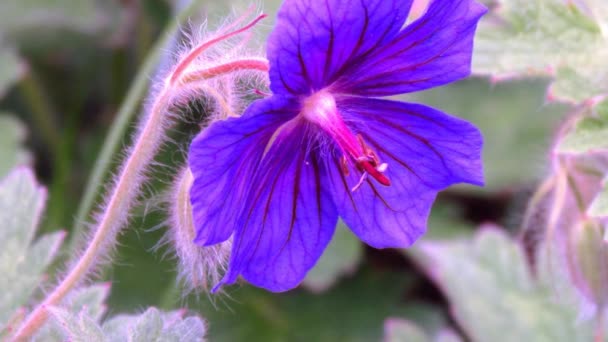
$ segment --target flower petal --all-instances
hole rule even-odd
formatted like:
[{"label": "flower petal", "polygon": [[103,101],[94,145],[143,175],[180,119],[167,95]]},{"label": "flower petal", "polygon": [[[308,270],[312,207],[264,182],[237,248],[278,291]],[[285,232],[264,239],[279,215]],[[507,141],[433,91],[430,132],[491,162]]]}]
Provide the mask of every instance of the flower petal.
[{"label": "flower petal", "polygon": [[343,74],[343,68],[362,59],[379,45],[395,37],[405,22],[413,0],[285,0],[279,12],[276,25],[268,41],[268,56],[270,63],[271,90],[276,94],[307,95],[332,83]]},{"label": "flower petal", "polygon": [[255,173],[265,147],[277,128],[297,113],[295,101],[285,98],[273,97],[271,98],[254,102],[241,118],[232,118],[214,123],[200,133],[191,144],[189,155],[189,165],[194,177],[194,182],[190,192],[195,226],[197,233],[195,242],[201,245],[210,245],[228,240],[235,229],[238,215],[250,185],[251,178]]},{"label": "flower petal", "polygon": [[357,191],[349,190],[359,181],[360,173],[351,171],[346,175],[337,161],[331,169],[332,191],[339,214],[356,235],[371,246],[378,248],[410,246],[426,229],[426,221],[437,192],[453,184],[463,182],[481,185],[483,181],[481,157],[482,137],[479,131],[470,123],[447,115],[432,108],[421,105],[374,99],[350,98],[341,101],[338,105],[346,120],[351,123],[351,128],[359,134],[370,148],[376,152],[381,163],[387,163],[388,167],[384,173],[391,182],[390,186],[382,186],[369,177]]},{"label": "flower petal", "polygon": [[410,24],[388,43],[378,48],[361,63],[351,65],[343,82],[348,93],[367,96],[385,96],[417,91],[449,83],[468,76],[470,71],[474,35],[478,20],[488,10],[474,0],[433,0],[423,17]]},{"label": "flower petal", "polygon": [[233,251],[229,271],[222,283],[228,284],[234,282],[240,273],[252,284],[276,292],[289,290],[298,285],[316,262],[328,244],[335,230],[338,215],[328,190],[326,172],[322,167],[314,150],[310,148],[309,141],[305,128],[307,124],[301,122],[293,127],[284,128],[279,134],[264,158],[251,182],[253,186],[247,201],[247,208],[240,219],[233,243]]}]

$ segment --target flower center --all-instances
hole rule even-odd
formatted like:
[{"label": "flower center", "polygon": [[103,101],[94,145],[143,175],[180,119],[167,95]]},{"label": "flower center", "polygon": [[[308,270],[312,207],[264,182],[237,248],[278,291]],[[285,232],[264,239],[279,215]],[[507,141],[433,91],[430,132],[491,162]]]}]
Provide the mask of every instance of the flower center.
[{"label": "flower center", "polygon": [[389,166],[385,163],[381,163],[377,155],[365,142],[361,135],[354,135],[345,123],[337,108],[334,97],[328,92],[324,91],[320,91],[307,98],[303,102],[303,108],[300,114],[306,120],[316,125],[329,135],[337,144],[343,154],[341,162],[342,170],[344,174],[348,175],[349,171],[349,162],[362,174],[360,180],[351,190],[356,191],[363,183],[369,175],[381,184],[386,186],[390,186],[390,180],[383,174]]}]

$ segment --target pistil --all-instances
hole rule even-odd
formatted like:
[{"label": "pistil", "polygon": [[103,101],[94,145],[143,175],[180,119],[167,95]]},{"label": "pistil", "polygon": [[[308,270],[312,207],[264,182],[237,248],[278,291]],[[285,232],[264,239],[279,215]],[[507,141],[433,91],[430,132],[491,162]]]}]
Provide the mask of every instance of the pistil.
[{"label": "pistil", "polygon": [[361,177],[359,181],[351,190],[353,192],[360,188],[369,175],[382,185],[387,186],[391,184],[389,179],[383,174],[389,166],[385,163],[381,163],[376,153],[366,144],[361,135],[355,136],[345,123],[337,108],[334,97],[329,93],[325,91],[320,91],[306,99],[303,104],[303,108],[301,115],[310,122],[315,124],[328,134],[336,143],[342,152],[341,167],[343,173],[347,175],[349,174],[347,159],[361,173]]}]

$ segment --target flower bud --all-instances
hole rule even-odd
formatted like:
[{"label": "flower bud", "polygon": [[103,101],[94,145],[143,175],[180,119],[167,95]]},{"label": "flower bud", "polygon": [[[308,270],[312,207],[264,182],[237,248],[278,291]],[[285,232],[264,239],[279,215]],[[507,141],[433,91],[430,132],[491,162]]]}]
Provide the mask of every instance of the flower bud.
[{"label": "flower bud", "polygon": [[599,308],[603,308],[608,302],[608,243],[604,239],[604,227],[597,220],[586,220],[579,223],[571,232],[571,236],[568,243],[570,248],[569,259],[571,277],[575,285],[584,297]]},{"label": "flower bud", "polygon": [[203,247],[194,244],[195,232],[192,219],[192,211],[189,192],[194,178],[187,167],[180,174],[174,185],[173,192],[173,198],[171,202],[170,221],[168,236],[178,261],[178,278],[188,291],[206,291],[211,286],[219,282],[225,270],[231,249],[231,240],[211,246]]}]

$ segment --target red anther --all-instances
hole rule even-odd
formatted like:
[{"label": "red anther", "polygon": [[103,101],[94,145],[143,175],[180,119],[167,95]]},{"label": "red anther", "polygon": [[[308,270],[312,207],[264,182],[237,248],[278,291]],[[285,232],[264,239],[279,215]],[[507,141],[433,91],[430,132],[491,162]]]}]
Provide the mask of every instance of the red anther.
[{"label": "red anther", "polygon": [[216,43],[224,40],[248,30],[255,25],[261,20],[268,16],[265,14],[261,14],[251,22],[243,27],[237,30],[227,33],[203,43],[192,50],[177,66],[170,79],[170,83],[174,83],[181,75],[186,68],[202,53],[210,47]]},{"label": "red anther", "polygon": [[375,168],[370,161],[361,161],[357,163],[360,167],[372,177],[381,184],[385,186],[390,186],[391,184],[390,180],[382,173]]}]

